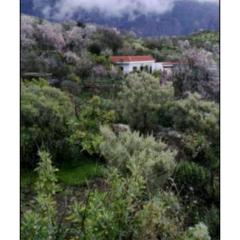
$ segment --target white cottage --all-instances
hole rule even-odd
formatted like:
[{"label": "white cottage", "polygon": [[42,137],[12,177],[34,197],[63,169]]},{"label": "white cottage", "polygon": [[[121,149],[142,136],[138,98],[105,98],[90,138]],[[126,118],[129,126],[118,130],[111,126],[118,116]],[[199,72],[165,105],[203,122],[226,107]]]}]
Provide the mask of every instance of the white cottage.
[{"label": "white cottage", "polygon": [[112,63],[118,65],[123,72],[125,74],[136,71],[146,71],[150,73],[154,72],[155,71],[167,71],[167,73],[171,73],[172,68],[174,67],[174,63],[168,62],[169,63],[163,62],[156,62],[156,60],[151,56],[112,56],[111,59]]}]

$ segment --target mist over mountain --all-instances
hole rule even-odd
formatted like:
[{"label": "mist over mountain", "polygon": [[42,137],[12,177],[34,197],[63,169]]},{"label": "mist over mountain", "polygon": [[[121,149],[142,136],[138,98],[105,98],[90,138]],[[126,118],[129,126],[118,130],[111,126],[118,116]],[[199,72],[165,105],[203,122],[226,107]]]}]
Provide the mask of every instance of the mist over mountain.
[{"label": "mist over mountain", "polygon": [[132,31],[141,36],[185,35],[202,30],[219,30],[219,5],[217,0],[155,0],[151,1],[139,0],[130,1],[124,0],[120,1],[112,0],[96,1],[76,0],[72,1],[68,0],[21,0],[21,12],[25,14],[36,16],[54,21],[63,21],[69,19],[76,20],[82,22],[98,24],[111,27],[115,27],[121,30]]}]

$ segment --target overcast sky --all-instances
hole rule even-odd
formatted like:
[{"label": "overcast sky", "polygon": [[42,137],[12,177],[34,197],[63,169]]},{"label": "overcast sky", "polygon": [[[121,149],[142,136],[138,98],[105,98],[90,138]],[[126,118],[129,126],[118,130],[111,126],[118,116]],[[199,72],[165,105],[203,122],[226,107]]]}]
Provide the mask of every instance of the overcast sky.
[{"label": "overcast sky", "polygon": [[[169,11],[173,8],[175,2],[180,0],[58,0],[55,6],[56,17],[62,18],[63,17],[70,17],[76,12],[79,7],[81,7],[87,10],[92,10],[97,8],[107,15],[121,16],[122,14],[127,12],[131,14],[135,11],[140,11],[145,14],[152,13],[156,13],[160,14]],[[42,10],[47,16],[52,8],[45,7]],[[193,0],[200,2],[218,2],[218,0]],[[45,1],[41,0],[34,0],[36,5],[40,5]],[[189,1],[185,0],[183,1]]]}]

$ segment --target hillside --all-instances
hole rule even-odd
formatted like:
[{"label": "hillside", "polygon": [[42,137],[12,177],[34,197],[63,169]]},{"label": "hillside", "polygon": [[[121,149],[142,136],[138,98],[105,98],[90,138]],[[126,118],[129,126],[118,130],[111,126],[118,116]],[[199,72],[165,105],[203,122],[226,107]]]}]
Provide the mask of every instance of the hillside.
[{"label": "hillside", "polygon": [[[201,31],[188,36],[174,37],[141,37],[129,32],[109,27],[74,21],[55,22],[22,14],[21,19],[21,240],[67,239],[106,240],[113,239],[128,240],[203,240],[220,240],[220,181],[219,106],[219,33],[212,31]],[[139,68],[125,74],[117,64],[111,61],[113,55],[118,56],[135,56],[134,60],[146,56],[159,62],[175,61],[176,65],[170,74],[163,70],[150,71],[146,68]]]}]

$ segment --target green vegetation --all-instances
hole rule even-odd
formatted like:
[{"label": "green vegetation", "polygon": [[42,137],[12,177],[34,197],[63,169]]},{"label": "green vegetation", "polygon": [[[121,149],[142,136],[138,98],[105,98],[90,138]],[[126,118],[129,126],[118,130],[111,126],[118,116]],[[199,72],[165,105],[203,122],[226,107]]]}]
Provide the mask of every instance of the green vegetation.
[{"label": "green vegetation", "polygon": [[57,88],[51,87],[45,80],[33,80],[30,82],[23,82],[21,89],[21,152],[22,154],[21,161],[28,161],[31,163],[34,159],[34,152],[36,155],[37,147],[43,147],[47,145],[52,154],[57,155],[60,149],[64,148],[64,143],[63,139],[67,136],[68,128],[67,123],[68,119],[72,117],[74,113],[74,109],[69,97]]},{"label": "green vegetation", "polygon": [[193,35],[189,37],[189,39],[191,42],[191,43],[200,47],[204,46],[204,44],[209,45],[219,44],[220,36],[218,32],[205,31],[200,33],[194,34]]},{"label": "green vegetation", "polygon": [[104,168],[99,164],[95,162],[83,162],[77,165],[71,166],[61,167],[57,175],[60,183],[62,183],[66,185],[79,185],[86,182],[88,180],[90,180],[98,177],[102,177]]},{"label": "green vegetation", "polygon": [[158,120],[157,116],[160,109],[164,107],[164,105],[168,103],[169,99],[173,98],[174,91],[171,85],[172,84],[168,84],[161,86],[158,79],[147,73],[143,73],[139,74],[130,74],[127,78],[122,90],[119,94],[119,99],[117,102],[117,106],[119,113],[122,117],[124,121],[128,123],[133,129],[139,130],[145,133],[149,132],[150,130],[154,130]]},{"label": "green vegetation", "polygon": [[[219,131],[219,77],[218,62],[219,56],[218,33],[204,32],[185,37],[139,38],[129,33],[121,33],[113,29],[72,22],[67,22],[63,24],[40,21],[34,18],[23,16],[22,23],[22,36],[21,123],[21,204],[22,208],[21,235],[23,240],[40,240],[53,239],[60,240],[95,239],[106,240],[110,239],[151,240],[220,240],[219,224],[220,200],[219,185],[220,173],[219,164],[220,154]],[[123,75],[117,66],[113,66],[109,60],[112,54],[121,55],[136,55],[149,54],[161,61],[178,61],[177,66],[173,70],[173,74],[159,71],[152,74],[142,72]]]},{"label": "green vegetation", "polygon": [[100,126],[105,124],[109,124],[114,121],[115,117],[115,112],[107,109],[109,107],[104,104],[104,101],[99,97],[95,96],[88,101],[84,107],[75,120],[71,122],[72,129],[72,133],[69,140],[72,145],[76,145],[81,147],[82,151],[86,151],[90,154],[98,153],[99,146],[102,140],[102,137],[100,133]]},{"label": "green vegetation", "polygon": [[100,146],[101,152],[107,161],[110,166],[113,166],[120,170],[123,173],[129,173],[126,175],[139,175],[144,177],[149,188],[159,187],[163,185],[166,181],[172,174],[175,167],[175,163],[174,158],[176,153],[167,148],[167,147],[164,143],[160,141],[156,141],[153,136],[149,136],[145,138],[141,136],[139,132],[135,132],[131,133],[130,131],[121,132],[116,135],[107,127],[101,129],[104,139]]},{"label": "green vegetation", "polygon": [[[87,160],[82,160],[78,161],[65,163],[63,164],[59,167],[59,171],[57,172],[57,176],[59,183],[70,186],[76,185],[80,185],[86,183],[87,180],[90,180],[98,177],[102,177],[104,169],[104,166],[92,160],[86,159]],[[21,174],[21,187],[25,188],[29,187],[33,184],[35,183],[37,177],[36,173],[31,170],[27,169],[22,169]]]},{"label": "green vegetation", "polygon": [[38,178],[35,185],[35,190],[37,194],[35,198],[34,197],[35,203],[34,208],[26,211],[23,216],[21,228],[21,237],[24,239],[48,239],[55,238],[57,231],[57,226],[56,217],[57,213],[56,208],[56,201],[54,197],[59,188],[57,184],[57,178],[55,173],[59,170],[52,166],[50,155],[46,152],[40,150],[39,155],[41,160],[38,164],[36,170],[38,173]]},{"label": "green vegetation", "polygon": [[69,213],[62,216],[66,222],[58,221],[57,214],[58,206],[54,197],[57,191],[60,191],[57,181],[56,173],[58,170],[52,166],[50,156],[47,152],[39,151],[40,161],[36,169],[38,176],[35,186],[35,190],[37,194],[34,199],[35,203],[32,209],[25,211],[22,218],[21,233],[21,237],[25,239],[85,239],[90,240],[95,238],[100,239],[155,239],[157,238],[174,240],[195,239],[206,240],[210,239],[207,227],[202,223],[188,229],[184,230],[182,223],[181,212],[181,207],[176,196],[172,193],[162,192],[158,192],[153,198],[151,194],[146,192],[146,184],[145,177],[141,175],[138,171],[132,172],[132,175],[128,177],[123,177],[117,169],[111,168],[107,173],[106,178],[108,185],[108,191],[104,192],[88,189],[85,200],[79,202],[75,202],[70,208]]}]

